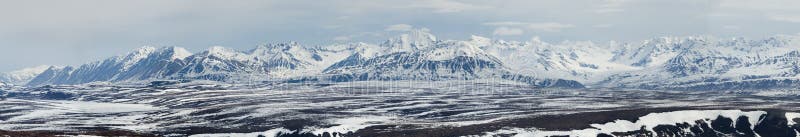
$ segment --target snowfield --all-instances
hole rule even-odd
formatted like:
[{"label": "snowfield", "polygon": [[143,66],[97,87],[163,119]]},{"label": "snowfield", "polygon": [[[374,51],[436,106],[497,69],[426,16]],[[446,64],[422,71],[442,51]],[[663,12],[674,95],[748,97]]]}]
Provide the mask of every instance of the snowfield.
[{"label": "snowfield", "polygon": [[[10,99],[1,102],[2,106],[7,113],[0,114],[5,119],[0,119],[0,128],[8,130],[15,130],[19,129],[30,130],[62,130],[63,125],[82,125],[90,127],[95,126],[101,127],[105,126],[137,131],[153,127],[139,122],[148,116],[146,113],[166,109],[161,107],[156,107],[145,104],[102,103],[82,101],[46,100],[32,100]],[[17,123],[21,121],[40,121],[40,123]]]},{"label": "snowfield", "polygon": [[[743,134],[748,133],[761,134],[763,123],[782,123],[786,126],[794,127],[798,114],[797,94],[762,95],[757,92],[715,92],[659,91],[584,89],[540,89],[521,82],[501,80],[465,80],[461,81],[372,81],[333,83],[292,83],[266,82],[258,84],[228,84],[205,81],[178,83],[156,86],[142,86],[135,84],[62,86],[10,90],[8,99],[0,101],[0,130],[30,131],[35,130],[67,131],[120,130],[168,136],[282,136],[305,135],[397,136],[401,133],[411,136],[531,136],[557,135],[592,136],[599,134],[619,135],[640,133],[645,134],[702,134],[692,132],[692,128],[713,125],[725,118],[746,124],[729,124]],[[681,130],[666,130],[665,125],[672,125]],[[784,121],[766,119],[778,115]]]}]

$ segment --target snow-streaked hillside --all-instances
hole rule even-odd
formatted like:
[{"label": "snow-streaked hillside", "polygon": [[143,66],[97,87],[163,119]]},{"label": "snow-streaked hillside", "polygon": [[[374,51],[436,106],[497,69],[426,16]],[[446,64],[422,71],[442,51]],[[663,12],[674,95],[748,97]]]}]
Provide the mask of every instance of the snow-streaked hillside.
[{"label": "snow-streaked hillside", "polygon": [[165,78],[174,74],[185,65],[184,58],[190,53],[181,47],[172,47],[156,48],[147,46],[138,49],[125,55],[112,57],[101,61],[93,62],[76,67],[50,68],[30,81],[27,85],[58,84],[79,84],[100,81],[107,81],[112,82],[138,80],[144,80],[158,78]]},{"label": "snow-streaked hillside", "polygon": [[499,40],[492,41],[487,38],[477,36],[473,36],[469,42],[478,45],[490,54],[502,60],[513,72],[550,78],[559,78],[579,81],[583,83],[591,83],[601,80],[609,73],[639,69],[640,67],[633,66],[611,61],[614,55],[613,50],[609,45],[596,44],[591,42],[573,42],[567,41],[557,44],[552,44],[543,42],[535,38],[529,42],[510,42]]},{"label": "snow-streaked hillside", "polygon": [[741,38],[726,40],[695,39],[690,44],[679,44],[674,47],[681,47],[675,54],[664,62],[645,69],[615,74],[599,84],[607,86],[614,86],[663,89],[695,89],[699,90],[722,89],[757,89],[774,88],[797,87],[797,82],[800,77],[800,70],[798,64],[800,60],[800,45],[798,36],[778,36],[760,40],[745,40]]},{"label": "snow-streaked hillside", "polygon": [[[360,54],[355,54],[341,63],[326,69],[325,74],[342,74],[350,76],[354,79],[363,80],[452,80],[486,78],[502,75],[505,71],[502,62],[494,57],[485,53],[480,49],[473,45],[463,42],[457,42],[455,43],[443,43],[426,48],[416,50],[412,52],[394,52],[370,58],[365,57]],[[390,47],[391,50],[396,47]],[[413,42],[416,43],[424,43],[422,42]]]},{"label": "snow-streaked hillside", "polygon": [[221,47],[213,47],[203,52],[194,55],[187,58],[188,62],[178,75],[179,78],[194,78],[225,81],[248,80],[262,80],[277,79],[318,74],[325,68],[351,54],[351,51],[346,49],[340,50],[335,49],[315,48],[304,47],[294,42],[289,43],[283,43],[262,45],[246,52],[238,51]]}]

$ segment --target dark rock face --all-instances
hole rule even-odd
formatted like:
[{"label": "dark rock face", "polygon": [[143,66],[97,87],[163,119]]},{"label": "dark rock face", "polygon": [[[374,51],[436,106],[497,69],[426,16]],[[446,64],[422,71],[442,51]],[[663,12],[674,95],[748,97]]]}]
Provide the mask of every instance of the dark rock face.
[{"label": "dark rock face", "polygon": [[761,117],[761,122],[754,126],[754,131],[759,135],[763,137],[795,137],[797,132],[800,131],[797,127],[791,127],[787,125],[787,120],[785,116],[785,112],[777,111],[771,111],[766,115]]},{"label": "dark rock face", "polygon": [[425,59],[423,53],[416,53],[400,52],[369,59],[362,59],[358,53],[326,69],[325,72],[332,75],[325,78],[329,81],[337,82],[360,81],[378,80],[382,81],[401,80],[467,80],[487,78],[498,78],[522,82],[541,87],[581,88],[585,87],[581,83],[572,80],[554,79],[544,79],[526,75],[514,74],[504,68],[503,63],[499,60],[488,55],[472,57],[473,56],[459,56],[446,60],[429,60]]},{"label": "dark rock face", "polygon": [[413,53],[401,52],[399,53],[389,54],[366,60],[361,60],[356,56],[327,68],[325,73],[334,74],[367,75],[362,79],[362,76],[355,80],[378,80],[399,79],[435,80],[440,79],[444,80],[449,79],[461,79],[478,78],[488,74],[494,73],[503,65],[497,60],[492,58],[486,59],[476,57],[460,56],[447,60],[428,60],[420,53]]},{"label": "dark rock face", "polygon": [[503,79],[511,80],[515,81],[524,82],[535,86],[542,87],[549,87],[568,88],[585,88],[585,86],[579,82],[573,80],[555,79],[538,79],[534,77],[522,75],[513,75],[507,74],[500,77]]},{"label": "dark rock face", "polygon": [[766,137],[795,137],[797,136],[796,132],[800,131],[800,126],[795,125],[791,126],[787,126],[787,120],[783,111],[768,111],[767,115],[762,115],[759,119],[759,123],[749,123],[746,116],[742,116],[734,119],[723,117],[717,117],[716,119],[706,120],[697,120],[694,124],[686,123],[677,123],[673,125],[660,125],[653,128],[653,131],[648,131],[644,128],[636,131],[614,133],[615,136],[647,136],[670,137],[676,136],[687,137],[753,137],[757,136]]}]

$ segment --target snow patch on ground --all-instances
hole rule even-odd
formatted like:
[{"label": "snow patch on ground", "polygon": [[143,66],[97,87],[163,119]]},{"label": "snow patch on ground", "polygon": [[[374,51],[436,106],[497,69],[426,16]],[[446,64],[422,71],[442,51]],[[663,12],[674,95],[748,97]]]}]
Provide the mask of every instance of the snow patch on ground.
[{"label": "snow patch on ground", "polygon": [[[708,120],[715,119],[719,116],[734,119],[743,116],[748,117],[748,121],[754,125],[759,122],[759,117],[768,113],[764,111],[751,111],[747,112],[739,110],[685,110],[683,111],[678,111],[658,113],[653,113],[640,117],[638,121],[633,122],[625,120],[615,120],[615,121],[602,124],[591,124],[591,128],[567,131],[544,131],[536,129],[523,129],[519,128],[509,129],[505,129],[488,133],[488,136],[500,134],[516,133],[515,137],[540,137],[566,135],[580,137],[594,137],[601,133],[609,134],[613,132],[623,132],[639,130],[642,126],[655,135],[653,128],[659,125],[673,125],[677,123],[686,123],[694,125],[696,120]],[[800,113],[787,113],[787,118],[795,118],[800,117]]]},{"label": "snow patch on ground", "polygon": [[[19,116],[14,116],[4,121],[0,120],[0,129],[14,129],[37,130],[62,130],[63,126],[57,125],[68,125],[72,124],[87,125],[116,125],[111,127],[138,131],[145,130],[156,126],[153,124],[146,124],[140,123],[142,118],[147,118],[148,115],[144,113],[166,109],[162,107],[156,107],[145,104],[104,103],[77,101],[47,100],[33,100],[7,99],[2,103],[14,103],[27,104],[19,109],[28,109],[13,113]],[[24,123],[27,121],[46,121],[45,123],[37,124],[13,124],[16,123]],[[44,128],[31,128],[26,126],[36,127],[41,126]],[[94,117],[100,115],[103,117]],[[53,125],[51,126],[43,126],[45,125]]]},{"label": "snow patch on ground", "polygon": [[58,108],[63,108],[67,110],[86,113],[116,113],[129,112],[150,111],[163,109],[165,108],[155,107],[150,105],[142,104],[134,104],[112,103],[100,103],[94,102],[72,101],[40,101],[43,102],[49,102],[54,106]]},{"label": "snow patch on ground", "polygon": [[[349,132],[355,132],[358,130],[374,125],[385,124],[396,117],[378,116],[365,116],[363,117],[355,117],[338,119],[330,120],[331,124],[336,125],[331,127],[323,128],[317,128],[313,127],[304,129],[300,133],[311,133],[315,135],[321,136],[326,132],[330,134],[336,133],[345,134]],[[262,132],[242,133],[225,133],[203,134],[192,135],[188,137],[253,137],[261,135],[268,137],[274,137],[280,134],[292,133],[296,131],[294,131],[283,128],[277,128]]]},{"label": "snow patch on ground", "polygon": [[39,118],[62,114],[65,113],[116,113],[135,112],[150,111],[159,110],[164,108],[143,104],[134,104],[112,103],[102,103],[92,102],[74,101],[46,100],[41,100],[37,101],[27,100],[9,99],[9,101],[15,101],[30,102],[41,103],[46,104],[48,109],[36,110],[30,113],[20,116],[11,118],[7,121],[21,120],[33,118]]},{"label": "snow patch on ground", "polygon": [[371,126],[385,123],[392,120],[394,117],[378,116],[368,116],[364,117],[356,117],[340,119],[333,120],[331,124],[335,124],[338,126],[334,126],[325,128],[314,129],[310,129],[313,134],[317,135],[321,135],[326,132],[331,133],[343,133],[354,132],[361,129]]},{"label": "snow patch on ground", "polygon": [[800,113],[788,112],[787,113],[786,111],[785,116],[787,120],[787,125],[791,126],[797,124],[793,119],[796,119],[800,118]]},{"label": "snow patch on ground", "polygon": [[188,136],[191,137],[256,137],[260,135],[262,136],[269,137],[274,137],[278,135],[280,133],[290,133],[293,131],[283,128],[278,128],[270,130],[263,132],[241,133],[225,133],[205,134],[200,134]]}]

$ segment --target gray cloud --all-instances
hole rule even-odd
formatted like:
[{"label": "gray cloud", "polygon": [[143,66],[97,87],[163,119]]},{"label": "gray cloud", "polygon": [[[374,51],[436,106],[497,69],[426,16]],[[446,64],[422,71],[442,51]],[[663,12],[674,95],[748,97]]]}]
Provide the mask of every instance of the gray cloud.
[{"label": "gray cloud", "polygon": [[201,51],[214,44],[244,50],[266,42],[297,41],[306,45],[320,45],[339,42],[355,42],[359,41],[377,43],[402,31],[386,31],[388,26],[402,23],[417,28],[428,28],[441,39],[466,39],[471,35],[480,35],[509,40],[527,41],[534,36],[539,36],[545,41],[580,40],[607,41],[611,40],[634,41],[661,36],[703,35],[763,37],[779,34],[794,34],[800,31],[797,21],[800,14],[800,2],[792,0],[711,0],[707,1],[687,0],[662,1],[658,0],[518,0],[496,1],[472,0],[420,0],[398,1],[360,0],[326,1],[304,0],[283,1],[269,0],[216,1],[212,0],[151,0],[129,1],[81,0],[66,1],[26,0],[22,1],[4,1],[0,6],[0,72],[41,64],[64,65],[75,65],[124,53],[144,45],[186,47],[195,52]]},{"label": "gray cloud", "polygon": [[563,29],[574,28],[575,26],[576,25],[560,23],[552,22],[539,22],[533,23],[523,22],[509,21],[505,21],[503,22],[492,22],[484,23],[484,25],[493,26],[504,26],[503,28],[506,30],[511,30],[506,27],[521,27],[529,29],[535,31],[556,32],[560,32]]},{"label": "gray cloud", "polygon": [[399,32],[409,31],[413,29],[413,26],[406,24],[394,24],[396,25],[391,25],[385,28],[384,30],[389,31],[401,31]]},{"label": "gray cloud", "polygon": [[500,28],[496,28],[493,33],[495,35],[522,35],[524,31],[522,29],[516,28],[502,27],[498,27]]}]

